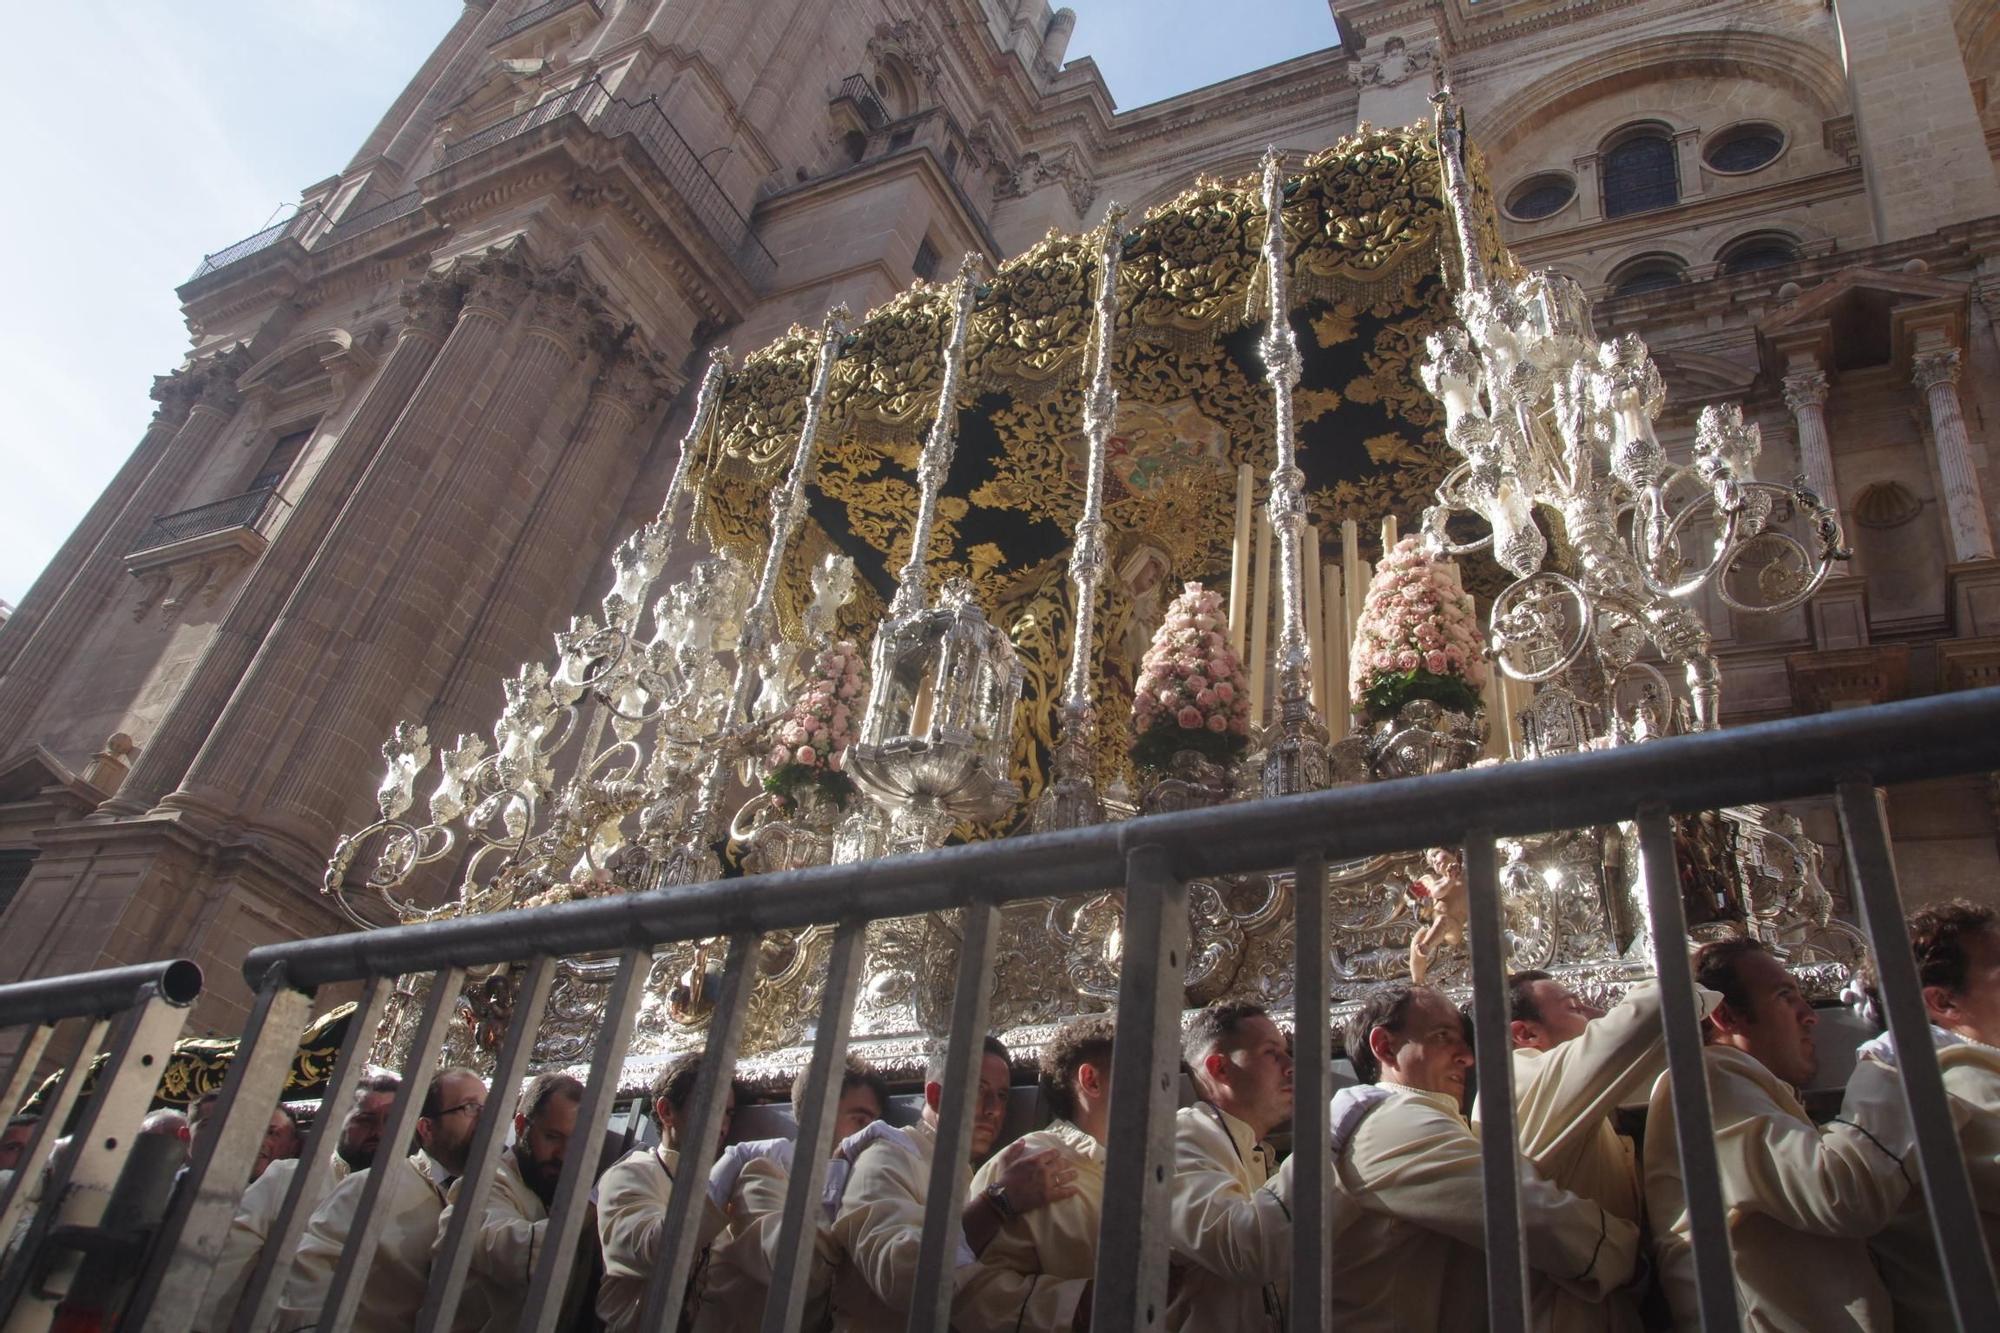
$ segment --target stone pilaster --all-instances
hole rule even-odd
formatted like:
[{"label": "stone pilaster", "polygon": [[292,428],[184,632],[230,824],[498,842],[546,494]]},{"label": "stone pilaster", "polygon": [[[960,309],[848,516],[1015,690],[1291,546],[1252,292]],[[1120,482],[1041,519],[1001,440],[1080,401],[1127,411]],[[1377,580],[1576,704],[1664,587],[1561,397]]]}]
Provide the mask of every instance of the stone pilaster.
[{"label": "stone pilaster", "polygon": [[1826,505],[1838,511],[1840,503],[1824,412],[1829,385],[1825,373],[1816,367],[1805,367],[1793,370],[1784,377],[1783,390],[1787,406],[1793,412],[1797,431],[1801,468],[1810,487]]},{"label": "stone pilaster", "polygon": [[182,491],[240,405],[234,382],[246,367],[247,353],[238,351],[213,359],[195,371],[193,397],[185,419],[97,543],[79,573],[53,602],[40,624],[30,626],[30,636],[21,646],[0,683],[0,749],[9,750],[28,738],[20,734],[36,713],[50,683],[65,665],[87,626],[128,577],[122,562],[152,519],[181,497]]},{"label": "stone pilaster", "polygon": [[115,799],[100,809],[109,816],[142,812],[175,788],[255,656],[268,630],[346,503],[357,477],[368,466],[429,368],[450,329],[458,308],[458,288],[447,279],[430,277],[405,294],[407,318],[383,364],[340,429],[336,445],[269,535],[270,542],[143,749]]},{"label": "stone pilaster", "polygon": [[[245,796],[298,765],[294,757],[328,729],[348,725],[336,684],[351,658],[370,651],[362,632],[377,602],[397,597],[396,567],[426,519],[437,488],[439,456],[464,438],[468,404],[487,377],[505,370],[497,364],[508,325],[528,291],[526,271],[502,255],[468,266],[466,297],[449,335],[348,498],[332,531],[321,543],[181,783],[161,804],[212,816],[239,814]],[[311,775],[329,796],[324,810],[340,808],[333,792],[352,793],[353,773]]]},{"label": "stone pilaster", "polygon": [[1944,347],[1916,353],[1912,359],[1913,382],[1926,397],[1940,474],[1942,478],[1954,563],[1994,558],[1994,545],[1979,479],[1974,467],[1969,436],[1957,394],[1960,354],[1956,347]]},{"label": "stone pilaster", "polygon": [[453,736],[472,726],[484,730],[503,674],[511,674],[520,643],[547,642],[563,626],[591,578],[608,579],[608,567],[557,558],[559,553],[605,549],[619,508],[603,502],[624,492],[638,460],[631,436],[655,408],[667,382],[651,356],[620,347],[606,355],[582,414],[530,520],[515,543],[470,644],[453,669],[451,680],[426,719],[434,736]]}]

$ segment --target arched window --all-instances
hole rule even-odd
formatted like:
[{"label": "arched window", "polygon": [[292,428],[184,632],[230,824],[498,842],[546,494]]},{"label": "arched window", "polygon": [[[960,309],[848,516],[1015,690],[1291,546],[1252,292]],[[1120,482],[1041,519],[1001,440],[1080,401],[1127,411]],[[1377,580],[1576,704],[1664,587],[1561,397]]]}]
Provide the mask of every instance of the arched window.
[{"label": "arched window", "polygon": [[878,66],[873,80],[875,89],[883,104],[891,121],[900,120],[913,114],[919,109],[918,84],[900,60],[885,57]]},{"label": "arched window", "polygon": [[1517,221],[1537,221],[1553,216],[1567,206],[1575,196],[1575,183],[1571,177],[1562,172],[1547,172],[1533,176],[1519,184],[1507,198],[1505,212]]},{"label": "arched window", "polygon": [[1678,259],[1670,255],[1647,255],[1629,261],[1613,273],[1610,281],[1611,297],[1618,298],[1675,287],[1686,281],[1685,265]]},{"label": "arched window", "polygon": [[1799,247],[1792,238],[1781,233],[1766,232],[1750,235],[1734,242],[1721,253],[1721,273],[1729,275],[1785,266],[1799,258]]},{"label": "arched window", "polygon": [[1615,217],[1675,205],[1679,199],[1679,186],[1675,144],[1665,126],[1649,125],[1627,132],[1603,152],[1601,163],[1604,216]]},{"label": "arched window", "polygon": [[1775,160],[1786,146],[1784,132],[1774,124],[1753,122],[1727,128],[1711,138],[1704,150],[1704,161],[1711,170],[1724,174],[1742,174],[1758,170]]}]

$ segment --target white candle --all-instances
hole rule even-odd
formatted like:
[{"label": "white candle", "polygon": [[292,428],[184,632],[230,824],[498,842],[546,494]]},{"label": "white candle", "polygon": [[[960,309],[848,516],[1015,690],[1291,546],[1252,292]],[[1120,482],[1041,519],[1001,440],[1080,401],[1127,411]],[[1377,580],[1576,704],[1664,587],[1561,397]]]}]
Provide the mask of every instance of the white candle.
[{"label": "white candle", "polygon": [[1398,539],[1398,521],[1392,513],[1383,517],[1380,528],[1382,543],[1382,549],[1385,557],[1396,544]]},{"label": "white candle", "polygon": [[1261,512],[1256,516],[1255,565],[1250,602],[1250,652],[1245,660],[1250,690],[1250,714],[1253,726],[1263,726],[1267,693],[1267,678],[1271,600],[1270,592],[1272,548],[1272,532],[1267,514]]},{"label": "white candle", "polygon": [[1346,619],[1346,638],[1351,646],[1354,639],[1356,627],[1363,608],[1366,591],[1370,575],[1366,565],[1359,556],[1358,525],[1354,519],[1342,520],[1342,566],[1344,582],[1344,612]]},{"label": "white candle", "polygon": [[1314,707],[1324,718],[1328,707],[1324,683],[1324,669],[1326,658],[1326,639],[1320,583],[1319,532],[1318,527],[1308,524],[1301,568],[1303,585],[1302,592],[1310,657],[1308,665],[1309,694]]},{"label": "white candle", "polygon": [[1347,692],[1348,660],[1351,638],[1342,603],[1342,567],[1328,562],[1323,568],[1321,582],[1323,604],[1322,615],[1326,629],[1327,649],[1324,673],[1326,683],[1324,712],[1328,725],[1330,740],[1336,741],[1348,734],[1350,722]]},{"label": "white candle", "polygon": [[1228,635],[1231,648],[1241,658],[1245,643],[1245,630],[1250,604],[1250,570],[1253,520],[1253,474],[1249,463],[1239,464],[1237,478],[1237,502],[1232,550],[1231,579],[1228,609]]}]

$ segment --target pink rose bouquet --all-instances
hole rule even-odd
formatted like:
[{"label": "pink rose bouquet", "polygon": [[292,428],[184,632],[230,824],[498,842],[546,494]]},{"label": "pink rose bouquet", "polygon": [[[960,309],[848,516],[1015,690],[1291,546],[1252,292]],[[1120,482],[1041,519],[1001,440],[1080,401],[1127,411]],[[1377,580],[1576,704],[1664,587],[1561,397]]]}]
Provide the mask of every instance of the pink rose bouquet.
[{"label": "pink rose bouquet", "polygon": [[1164,768],[1177,750],[1193,749],[1220,763],[1231,759],[1247,746],[1249,719],[1248,690],[1241,663],[1226,641],[1227,616],[1220,595],[1189,582],[1170,606],[1142,661],[1134,695],[1132,760],[1142,768]]},{"label": "pink rose bouquet", "polygon": [[843,808],[856,787],[842,769],[846,750],[854,738],[867,693],[862,655],[852,641],[839,641],[825,648],[817,658],[803,690],[772,733],[772,746],[764,758],[763,787],[790,806],[804,788],[814,787]]},{"label": "pink rose bouquet", "polygon": [[1416,537],[1406,537],[1384,556],[1371,581],[1358,621],[1350,662],[1350,695],[1355,705],[1373,718],[1389,718],[1408,699],[1429,699],[1455,711],[1477,712],[1488,667],[1473,601],[1449,574],[1444,563],[1423,554]]}]

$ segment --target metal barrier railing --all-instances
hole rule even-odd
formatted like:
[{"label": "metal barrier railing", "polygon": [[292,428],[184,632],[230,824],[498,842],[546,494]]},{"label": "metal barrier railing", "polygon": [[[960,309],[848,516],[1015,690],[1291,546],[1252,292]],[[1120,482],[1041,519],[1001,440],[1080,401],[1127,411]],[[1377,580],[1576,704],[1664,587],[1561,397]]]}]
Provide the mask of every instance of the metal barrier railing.
[{"label": "metal barrier railing", "polygon": [[544,20],[584,4],[588,5],[596,15],[602,15],[598,0],[547,0],[544,3],[534,6],[505,25],[494,40],[503,41],[538,24]]},{"label": "metal barrier railing", "polygon": [[264,487],[169,514],[154,516],[129,553],[134,555],[193,538],[239,527],[254,527],[262,517],[276,491],[276,487]]},{"label": "metal barrier railing", "polygon": [[[834,929],[799,1120],[798,1148],[763,1328],[770,1333],[799,1328],[814,1245],[800,1242],[820,1193],[869,921],[956,910],[962,943],[925,1229],[908,1328],[946,1328],[979,1046],[987,1021],[1001,905],[1124,888],[1126,911],[1107,1165],[1092,1312],[1097,1330],[1157,1329],[1167,1308],[1167,1213],[1190,878],[1290,869],[1296,878],[1296,1145],[1326,1142],[1330,1063],[1325,872],[1327,861],[1450,844],[1466,848],[1488,1256],[1492,1326],[1527,1328],[1524,1223],[1520,1212],[1495,839],[1635,821],[1642,851],[1704,1327],[1737,1327],[1735,1293],[1670,817],[1695,810],[1832,795],[1838,801],[1852,882],[1879,960],[1882,993],[1901,1057],[1927,1198],[1958,1319],[1968,1328],[2000,1328],[2000,1306],[1912,964],[1877,786],[2000,769],[2000,688],[1559,757],[1247,803],[900,857],[262,947],[243,966],[257,1000],[222,1096],[220,1131],[201,1144],[130,1306],[124,1327],[174,1333],[188,1328],[316,987],[360,981],[364,991],[324,1102],[342,1106],[359,1082],[366,1049],[400,975],[433,974],[383,1144],[408,1143],[467,968],[527,962],[455,1218],[480,1218],[558,957],[592,954],[616,960],[573,1141],[599,1142],[610,1117],[655,945],[726,937],[728,949],[699,1078],[681,1125],[682,1154],[640,1327],[664,1327],[694,1272],[699,1217],[764,933],[817,925]],[[582,1231],[594,1153],[573,1152],[563,1167],[518,1327],[554,1329]],[[1292,1327],[1325,1328],[1328,1154],[1299,1151],[1293,1195]],[[231,1327],[265,1327],[338,1125],[321,1115]],[[345,1328],[374,1258],[382,1172],[369,1184],[319,1325]],[[418,1328],[449,1328],[472,1256],[466,1222],[441,1240]],[[43,1022],[55,1010],[0,987],[0,1022]],[[130,1090],[143,1080],[121,1047],[106,1072],[111,1085]]]}]

